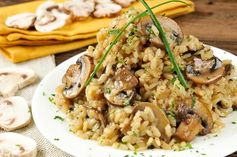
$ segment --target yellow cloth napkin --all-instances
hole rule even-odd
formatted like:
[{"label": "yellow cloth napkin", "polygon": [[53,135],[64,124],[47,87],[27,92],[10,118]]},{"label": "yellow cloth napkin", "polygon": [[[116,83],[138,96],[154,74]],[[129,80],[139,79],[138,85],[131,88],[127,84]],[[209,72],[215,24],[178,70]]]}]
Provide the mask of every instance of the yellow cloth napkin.
[{"label": "yellow cloth napkin", "polygon": [[[19,13],[28,12],[34,12],[39,5],[45,1],[40,0],[38,1],[30,2],[12,6],[0,8],[0,53],[2,53],[13,62],[19,62],[39,57],[46,55],[58,53],[67,51],[79,48],[96,42],[95,37],[96,33],[102,28],[107,26],[111,22],[112,18],[105,18],[99,19],[91,17],[86,20],[72,23],[52,32],[43,33],[32,30],[22,30],[13,28],[9,28],[5,25],[5,21],[8,17]],[[164,14],[169,17],[174,17],[189,13],[194,11],[194,4],[189,0],[183,0],[187,3],[191,5],[191,7],[184,4],[175,2],[167,4],[153,10],[157,14]],[[147,2],[151,7],[156,5],[168,1],[166,0],[147,0]],[[130,7],[133,7],[141,10],[145,10],[141,3],[136,2]],[[55,2],[61,2],[65,0],[55,0]],[[122,10],[127,11],[127,8]]]}]

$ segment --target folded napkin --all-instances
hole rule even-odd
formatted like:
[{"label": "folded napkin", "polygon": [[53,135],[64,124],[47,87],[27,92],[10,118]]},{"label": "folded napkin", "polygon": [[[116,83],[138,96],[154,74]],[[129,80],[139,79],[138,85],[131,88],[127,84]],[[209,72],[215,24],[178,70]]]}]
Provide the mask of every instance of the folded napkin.
[{"label": "folded napkin", "polygon": [[[19,62],[43,56],[51,54],[59,53],[77,49],[92,43],[96,43],[95,37],[97,32],[103,27],[107,27],[113,18],[99,18],[101,19],[90,17],[83,21],[75,22],[67,25],[62,28],[56,30],[51,32],[43,33],[32,30],[22,30],[13,28],[9,28],[5,25],[5,21],[8,17],[19,13],[28,12],[34,12],[39,5],[45,1],[40,0],[38,1],[30,2],[12,6],[0,8],[0,52],[9,59],[14,62]],[[169,17],[174,17],[189,13],[194,11],[194,4],[189,0],[183,0],[191,6],[184,5],[186,4],[176,2],[167,4],[153,10],[157,14],[164,14]],[[147,0],[147,2],[151,7],[169,0]],[[141,3],[136,2],[130,6],[141,10],[145,10]],[[55,0],[55,2],[62,2],[65,0]],[[123,9],[125,12],[128,8]]]}]

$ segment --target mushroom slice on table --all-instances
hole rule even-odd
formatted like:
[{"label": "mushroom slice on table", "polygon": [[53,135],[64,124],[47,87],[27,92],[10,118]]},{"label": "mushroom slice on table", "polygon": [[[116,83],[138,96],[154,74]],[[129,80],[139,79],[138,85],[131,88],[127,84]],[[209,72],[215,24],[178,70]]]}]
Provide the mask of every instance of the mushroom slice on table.
[{"label": "mushroom slice on table", "polygon": [[83,89],[85,88],[85,84],[91,73],[93,69],[93,64],[91,59],[92,58],[86,55],[82,55],[77,61],[76,64],[72,64],[67,70],[64,76],[63,77],[62,81],[65,86],[63,93],[64,96],[69,99],[72,99],[78,96]]},{"label": "mushroom slice on table", "polygon": [[95,6],[95,10],[93,14],[94,16],[98,18],[107,17],[111,17],[116,15],[119,14],[122,9],[123,8],[119,5],[114,3],[100,3]]},{"label": "mushroom slice on table", "polygon": [[17,133],[13,133],[9,132],[10,133],[1,133],[0,136],[0,156],[3,157],[36,157],[37,153],[37,144],[34,140],[30,138]]},{"label": "mushroom slice on table", "polygon": [[29,111],[29,107],[26,101],[23,97],[15,96],[16,97],[12,97],[6,98],[0,101],[0,127],[5,130],[8,131],[16,130],[17,129],[24,127],[30,123],[31,119],[31,114]]},{"label": "mushroom slice on table", "polygon": [[132,3],[136,1],[137,0],[113,0],[114,2],[122,6],[123,7],[127,7],[131,5]]},{"label": "mushroom slice on table", "polygon": [[52,9],[51,12],[45,12],[37,17],[35,23],[35,29],[40,32],[49,32],[55,30],[64,26],[69,23],[70,23],[71,19],[70,15],[67,14],[57,9]]},{"label": "mushroom slice on table", "polygon": [[15,94],[18,90],[23,88],[33,83],[37,80],[37,77],[34,71],[30,69],[24,68],[18,68],[12,67],[10,68],[4,68],[0,69],[0,93],[3,97],[7,97],[15,95]]},{"label": "mushroom slice on table", "polygon": [[145,110],[146,107],[149,107],[153,112],[156,118],[156,126],[159,130],[161,133],[161,138],[167,142],[169,142],[169,141],[171,137],[172,136],[170,123],[164,111],[158,106],[152,103],[148,102],[136,102],[135,101],[134,106],[132,113],[132,116],[134,116],[136,112],[140,110],[141,111]]},{"label": "mushroom slice on table", "polygon": [[52,1],[47,1],[43,3],[37,8],[36,12],[37,16],[39,16],[43,15],[48,12],[50,12],[54,9],[59,9],[59,5],[56,3]]},{"label": "mushroom slice on table", "polygon": [[94,0],[82,0],[80,1],[65,1],[67,2],[63,3],[62,9],[63,7],[63,10],[70,14],[72,16],[73,20],[83,20],[90,16],[90,14],[94,11],[95,7],[95,3]]},{"label": "mushroom slice on table", "polygon": [[214,83],[220,79],[225,73],[225,67],[220,59],[216,57],[214,57],[208,60],[204,61],[199,58],[195,57],[193,60],[193,64],[188,65],[186,68],[186,73],[187,77],[195,83],[200,84],[209,84]]},{"label": "mushroom slice on table", "polygon": [[105,97],[108,101],[110,103],[117,106],[125,106],[130,104],[135,96],[135,87],[137,86],[138,82],[137,78],[135,76],[128,68],[124,67],[117,70],[114,77],[106,81],[105,85],[104,86],[104,95]]},{"label": "mushroom slice on table", "polygon": [[[184,37],[184,35],[181,29],[177,23],[173,20],[167,17],[161,16],[157,16],[157,18],[159,21],[163,29],[166,34],[166,36],[171,48],[174,48],[174,46],[179,45],[182,41]],[[164,45],[162,41],[159,36],[159,32],[155,26],[149,16],[145,18],[142,18],[140,22],[141,33],[144,35],[147,35],[150,43],[155,46],[159,48],[163,48],[164,50]]]},{"label": "mushroom slice on table", "polygon": [[27,30],[28,29],[33,26],[36,18],[36,14],[32,13],[20,13],[22,14],[18,14],[13,16],[8,17],[5,23],[8,27],[23,29]]}]

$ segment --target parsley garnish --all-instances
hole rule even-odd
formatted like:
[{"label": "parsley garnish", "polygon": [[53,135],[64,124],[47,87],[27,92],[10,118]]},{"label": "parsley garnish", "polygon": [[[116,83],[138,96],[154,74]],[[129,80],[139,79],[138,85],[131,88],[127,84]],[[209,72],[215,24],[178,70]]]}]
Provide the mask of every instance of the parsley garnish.
[{"label": "parsley garnish", "polygon": [[192,108],[195,106],[196,102],[196,97],[194,96],[192,96]]},{"label": "parsley garnish", "polygon": [[236,124],[235,120],[234,122],[233,120],[232,124]]},{"label": "parsley garnish", "polygon": [[59,141],[61,139],[57,138],[54,138],[55,141]]},{"label": "parsley garnish", "polygon": [[63,118],[59,116],[55,116],[54,119],[56,120],[57,119],[63,121],[64,121],[64,118]]}]

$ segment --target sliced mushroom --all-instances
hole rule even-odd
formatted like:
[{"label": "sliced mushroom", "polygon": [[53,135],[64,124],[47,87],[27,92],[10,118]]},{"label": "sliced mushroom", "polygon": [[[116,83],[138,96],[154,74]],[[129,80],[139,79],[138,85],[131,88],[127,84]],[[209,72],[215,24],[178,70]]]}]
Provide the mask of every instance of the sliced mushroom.
[{"label": "sliced mushroom", "polygon": [[29,111],[29,107],[26,101],[23,97],[15,96],[16,97],[12,97],[6,98],[0,101],[0,127],[5,130],[8,131],[10,131],[25,127],[27,125],[31,122],[31,114]]},{"label": "sliced mushroom", "polygon": [[211,58],[211,59],[204,61],[199,58],[194,58],[193,64],[188,65],[186,68],[186,73],[187,77],[195,83],[200,84],[209,84],[214,83],[220,79],[225,73],[225,68],[222,63],[222,62],[219,58],[215,57]]},{"label": "sliced mushroom", "polygon": [[7,97],[15,95],[18,90],[23,88],[33,83],[37,80],[37,77],[34,71],[30,69],[22,68],[17,68],[11,67],[13,68],[6,68],[0,69],[0,93],[3,97]]},{"label": "sliced mushroom", "polygon": [[64,26],[68,23],[69,23],[71,19],[70,15],[67,14],[56,9],[54,9],[50,11],[52,12],[43,12],[45,13],[38,16],[37,17],[35,23],[35,29],[40,32],[49,32],[55,30]]},{"label": "sliced mushroom", "polygon": [[199,134],[204,135],[210,132],[213,126],[213,121],[211,113],[207,107],[205,105],[198,101],[196,101],[196,102],[192,107],[191,103],[187,104],[182,102],[178,102],[178,104],[176,108],[176,116],[177,122],[181,122],[180,123],[176,131],[175,136],[180,139],[186,141],[190,141],[195,138],[196,135]]},{"label": "sliced mushroom", "polygon": [[131,5],[132,3],[136,1],[137,0],[113,0],[114,2],[122,6],[123,7],[127,7]]},{"label": "sliced mushroom", "polygon": [[94,11],[95,7],[95,3],[94,0],[83,0],[79,1],[68,1],[64,3],[62,9],[71,14],[74,20],[83,20],[90,16],[90,14]]},{"label": "sliced mushroom", "polygon": [[193,109],[196,114],[201,118],[201,122],[203,123],[201,123],[203,127],[201,131],[200,132],[201,135],[205,135],[210,132],[213,127],[213,118],[211,112],[207,107],[206,105],[198,101],[197,101],[194,106]]},{"label": "sliced mushroom", "polygon": [[8,17],[5,23],[8,27],[23,29],[27,30],[28,29],[33,26],[34,23],[36,18],[36,14],[32,13],[21,13],[23,14],[19,14],[12,16]]},{"label": "sliced mushroom", "polygon": [[36,12],[37,16],[35,23],[35,29],[40,32],[49,32],[55,30],[64,26],[71,21],[71,16],[63,12],[59,6],[59,5],[52,1],[48,1],[42,4],[38,7]]},{"label": "sliced mushroom", "polygon": [[128,68],[124,67],[124,68],[119,69],[116,71],[115,76],[107,81],[104,86],[105,87],[104,91],[104,95],[105,97],[111,104],[119,106],[125,106],[130,104],[135,96],[135,88],[138,83],[138,81],[136,77],[134,75]]},{"label": "sliced mushroom", "polygon": [[45,14],[45,13],[49,13],[54,9],[59,9],[59,5],[56,3],[52,1],[47,1],[43,3],[37,8],[36,12],[37,16],[41,16]]},{"label": "sliced mushroom", "polygon": [[161,133],[161,138],[167,142],[170,140],[171,136],[172,136],[170,132],[171,132],[171,128],[170,123],[166,115],[162,109],[158,106],[152,103],[148,102],[135,102],[134,107],[132,113],[132,115],[136,115],[134,114],[138,111],[143,111],[147,107],[151,108],[156,118],[156,126],[159,130]]},{"label": "sliced mushroom", "polygon": [[176,131],[175,136],[179,138],[181,140],[189,142],[193,140],[196,136],[197,135],[199,134],[200,130],[202,130],[201,122],[200,117],[195,114],[193,115],[188,114],[184,120],[182,121],[181,122],[179,126]]},{"label": "sliced mushroom", "polygon": [[102,4],[97,4],[95,8],[95,10],[93,14],[94,16],[98,18],[107,17],[111,17],[116,15],[119,14],[122,9],[123,8],[119,5],[114,3],[100,3]]},{"label": "sliced mushroom", "polygon": [[63,78],[62,82],[65,84],[65,88],[63,94],[66,98],[71,99],[72,99],[78,96],[83,89],[85,88],[85,84],[91,73],[93,69],[93,66],[91,58],[89,56],[83,55],[77,60],[76,64],[72,64],[68,69],[66,73]]},{"label": "sliced mushroom", "polygon": [[37,153],[37,145],[35,141],[34,140],[30,138],[17,133],[12,133],[8,132],[10,133],[1,133],[0,136],[0,156],[3,157],[36,157]]},{"label": "sliced mushroom", "polygon": [[[167,17],[161,16],[157,16],[157,18],[159,21],[163,29],[166,34],[166,36],[171,48],[172,48],[177,45],[179,45],[182,41],[184,37],[183,33],[181,29],[177,23],[173,20]],[[155,46],[159,48],[163,48],[164,50],[164,45],[162,41],[159,36],[159,32],[153,23],[151,19],[147,17],[148,18],[145,18],[141,19],[140,23],[141,33],[144,35],[148,35],[151,45]]]}]

